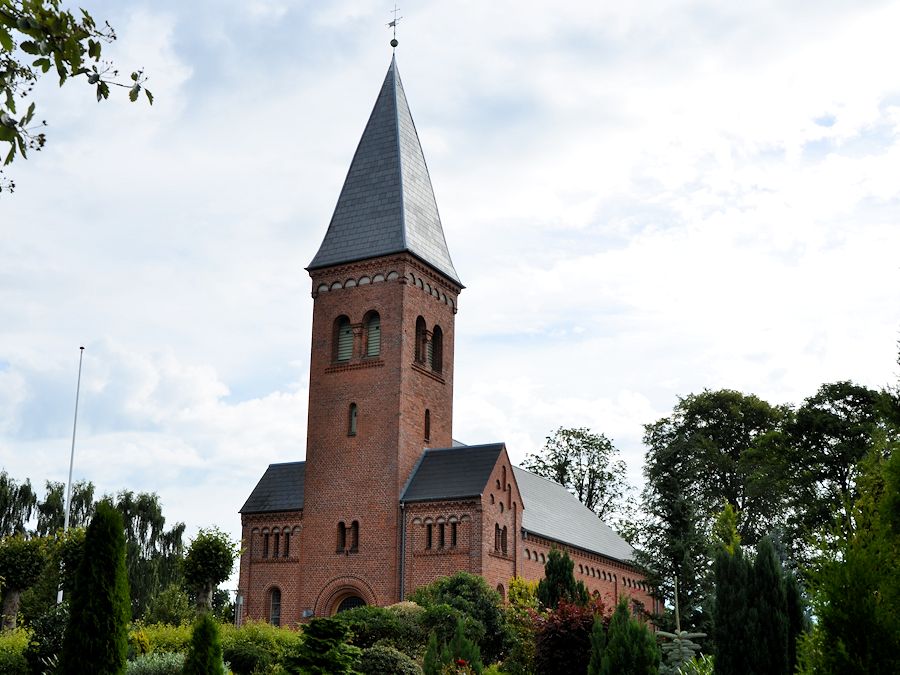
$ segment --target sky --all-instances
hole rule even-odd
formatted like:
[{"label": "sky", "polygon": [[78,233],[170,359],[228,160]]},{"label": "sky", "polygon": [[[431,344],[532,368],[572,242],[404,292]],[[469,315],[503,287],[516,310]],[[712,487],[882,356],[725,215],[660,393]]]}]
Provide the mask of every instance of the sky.
[{"label": "sky", "polygon": [[[466,443],[504,442],[516,463],[559,427],[584,426],[613,438],[636,486],[641,482],[643,426],[671,413],[679,397],[707,389],[732,388],[778,403],[798,405],[826,382],[849,379],[875,388],[898,382],[900,319],[900,56],[900,2],[563,2],[401,2],[397,63],[429,167],[449,249],[464,285],[456,319],[454,437]],[[388,3],[362,1],[84,1],[96,19],[109,19],[119,38],[106,52],[125,73],[143,66],[156,103],[129,104],[123,90],[98,105],[86,83],[42,80],[35,90],[38,119],[49,120],[47,147],[9,170],[17,192],[0,195],[0,466],[18,480],[66,480],[80,345],[85,347],[73,476],[95,482],[98,492],[157,492],[169,523],[184,521],[189,536],[213,524],[239,537],[239,509],[269,463],[304,459],[312,302],[307,266],[321,242],[352,157],[391,59]]]}]

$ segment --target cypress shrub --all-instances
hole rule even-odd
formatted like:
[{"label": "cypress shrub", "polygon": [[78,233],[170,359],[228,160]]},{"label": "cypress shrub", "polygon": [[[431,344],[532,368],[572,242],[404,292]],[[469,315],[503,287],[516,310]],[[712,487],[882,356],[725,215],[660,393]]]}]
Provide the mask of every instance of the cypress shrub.
[{"label": "cypress shrub", "polygon": [[752,672],[749,665],[747,644],[752,635],[749,629],[748,622],[749,603],[748,590],[749,579],[752,569],[750,564],[744,557],[740,547],[736,547],[733,554],[724,549],[719,551],[714,562],[715,594],[715,604],[713,610],[713,638],[715,645],[715,674],[720,675],[746,675]]},{"label": "cypress shrub", "polygon": [[335,618],[315,618],[304,629],[302,642],[294,654],[289,656],[284,663],[290,672],[298,672],[307,675],[338,675],[351,673],[361,651],[356,647],[346,644],[349,633],[347,626]]},{"label": "cypress shrub", "polygon": [[588,675],[598,675],[601,670],[602,658],[606,645],[606,630],[601,616],[595,616],[592,630],[590,638],[591,652],[590,660],[588,666]]},{"label": "cypress shrub", "polygon": [[749,589],[750,610],[747,624],[753,637],[753,649],[745,650],[745,656],[752,672],[773,675],[780,675],[788,673],[788,632],[787,599],[782,568],[774,549],[771,539],[765,537],[759,542],[750,580]]},{"label": "cypress shrub", "polygon": [[70,602],[70,615],[63,643],[61,670],[68,675],[118,675],[124,672],[128,647],[127,629],[131,614],[125,557],[125,538],[122,517],[108,502],[100,502],[85,534],[84,551],[78,569]]},{"label": "cypress shrub", "polygon": [[545,570],[545,577],[539,581],[537,589],[537,597],[542,607],[549,610],[556,609],[561,600],[585,606],[589,600],[589,595],[586,587],[582,581],[576,581],[574,574],[574,562],[566,552],[560,553],[559,549],[553,548],[549,552]]},{"label": "cypress shrub", "polygon": [[223,655],[218,623],[209,612],[202,612],[194,624],[189,650],[184,665],[184,675],[224,675]]},{"label": "cypress shrub", "polygon": [[598,675],[657,675],[660,661],[660,653],[654,637],[645,624],[632,617],[628,605],[628,599],[623,595],[611,619]]}]

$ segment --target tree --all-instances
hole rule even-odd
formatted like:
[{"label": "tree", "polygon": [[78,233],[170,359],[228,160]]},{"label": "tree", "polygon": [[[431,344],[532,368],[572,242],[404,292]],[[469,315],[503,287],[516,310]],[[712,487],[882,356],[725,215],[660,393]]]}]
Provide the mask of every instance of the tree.
[{"label": "tree", "polygon": [[159,623],[178,625],[188,622],[196,616],[196,611],[184,590],[179,585],[171,585],[153,597],[147,609],[142,617],[142,621],[148,624]]},{"label": "tree", "polygon": [[[131,102],[136,101],[142,89],[151,105],[154,97],[144,86],[146,78],[141,70],[133,72],[128,83],[116,81],[118,73],[109,62],[102,60],[102,45],[116,40],[115,32],[109,24],[99,27],[89,13],[82,9],[79,17],[60,7],[60,0],[1,0],[0,5],[0,141],[8,144],[8,150],[3,151],[5,165],[11,164],[18,152],[25,159],[28,149],[40,150],[45,142],[45,134],[38,130],[45,126],[46,122],[34,125],[35,103],[29,100],[36,81],[52,69],[59,78],[60,87],[71,78],[83,77],[88,84],[95,86],[97,101],[108,98],[111,85],[126,88]],[[13,190],[14,183],[0,181],[0,193],[4,189]],[[26,110],[17,112],[17,100]]]},{"label": "tree", "polygon": [[847,538],[853,534],[852,510],[858,497],[857,481],[860,473],[860,463],[882,436],[897,435],[885,423],[886,407],[889,403],[889,395],[846,381],[822,385],[815,395],[806,399],[787,428],[788,435],[786,471],[790,478],[790,499],[791,513],[788,523],[791,550],[794,557],[808,564],[815,551],[807,544],[813,533],[825,534],[825,543],[831,541],[835,514],[839,516],[838,521],[840,536]]},{"label": "tree", "polygon": [[499,659],[504,651],[508,635],[508,629],[501,607],[502,602],[498,592],[489,587],[482,577],[463,572],[458,572],[451,576],[440,578],[428,585],[418,588],[409,599],[428,609],[445,604],[461,613],[467,620],[467,627],[470,639],[478,635],[477,641],[484,662],[491,663]]},{"label": "tree", "polygon": [[304,629],[302,642],[296,652],[286,658],[285,665],[289,672],[298,673],[305,675],[336,675],[353,673],[353,665],[357,659],[361,650],[346,643],[349,636],[349,630],[346,625],[334,618],[315,618]]},{"label": "tree", "polygon": [[564,486],[604,521],[630,516],[633,510],[630,486],[627,481],[625,463],[618,456],[618,451],[606,435],[593,433],[588,428],[558,429],[547,438],[544,446],[538,454],[528,454],[523,462],[523,467],[536,474],[552,480]]},{"label": "tree", "polygon": [[[36,531],[39,536],[44,536],[53,534],[64,527],[65,519],[65,486],[61,482],[45,481],[45,496],[37,505],[38,518]],[[95,504],[94,499],[94,485],[89,481],[77,481],[72,485],[69,527],[74,528],[85,528],[92,517]]]},{"label": "tree", "polygon": [[28,479],[20,485],[13,479],[9,477],[4,469],[0,473],[0,537],[25,533],[27,523],[31,518],[37,503],[37,498]]},{"label": "tree", "polygon": [[781,564],[776,555],[772,542],[768,537],[764,537],[758,544],[749,584],[747,597],[749,607],[747,628],[751,635],[754,648],[747,652],[745,643],[746,656],[751,668],[750,672],[779,675],[788,673],[788,633],[787,600],[783,570]]},{"label": "tree", "polygon": [[239,546],[228,535],[217,528],[201,529],[190,545],[183,564],[185,582],[196,594],[198,608],[205,611],[212,611],[213,592],[218,584],[228,579],[233,569],[234,562],[239,554]]},{"label": "tree", "polygon": [[599,667],[597,671],[589,671],[591,675],[656,675],[660,658],[659,650],[652,634],[645,624],[632,617],[628,605],[628,599],[622,596],[610,621]]},{"label": "tree", "polygon": [[434,631],[430,635],[424,659],[423,671],[425,675],[439,675],[446,672],[463,672],[481,674],[483,670],[480,651],[477,645],[466,637],[464,633],[463,620],[457,620],[456,628],[450,641],[441,647]]},{"label": "tree", "polygon": [[542,607],[548,609],[555,609],[561,600],[581,605],[587,604],[589,597],[587,589],[583,582],[574,580],[574,563],[567,552],[561,552],[555,548],[551,548],[545,567],[544,578],[539,581],[537,589],[537,599]]},{"label": "tree", "polygon": [[535,617],[535,629],[536,633],[535,646],[534,671],[543,675],[567,675],[586,672],[591,656],[591,636],[596,616],[602,615],[603,607],[599,600],[583,607],[561,600],[556,609]]},{"label": "tree", "polygon": [[715,601],[713,611],[713,638],[716,653],[715,668],[716,675],[723,675],[751,673],[747,657],[748,647],[754,640],[748,624],[748,591],[751,566],[745,559],[741,548],[737,547],[733,553],[723,548],[716,555],[714,566],[715,588]]},{"label": "tree", "polygon": [[195,622],[192,633],[191,641],[182,671],[186,675],[224,675],[225,671],[223,660],[223,655],[220,632],[216,620],[208,613],[202,613]]},{"label": "tree", "polygon": [[26,539],[20,535],[4,537],[0,542],[0,586],[3,592],[2,617],[2,629],[11,629],[15,627],[21,593],[38,581],[46,560],[46,546],[42,539]]},{"label": "tree", "polygon": [[125,560],[125,535],[121,516],[109,502],[99,502],[85,536],[85,555],[82,556],[70,602],[70,616],[65,635],[61,663],[62,671],[72,675],[109,674],[124,672],[127,650],[127,628],[130,617],[130,608]]}]

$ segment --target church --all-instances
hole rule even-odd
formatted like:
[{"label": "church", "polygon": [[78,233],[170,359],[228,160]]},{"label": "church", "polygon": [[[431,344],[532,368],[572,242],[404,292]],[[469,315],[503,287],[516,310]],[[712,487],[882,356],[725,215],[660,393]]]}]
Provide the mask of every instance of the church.
[{"label": "church", "polygon": [[453,440],[454,322],[463,285],[454,267],[445,239],[429,174],[394,57],[391,63],[356,151],[321,246],[308,267],[314,301],[310,371],[306,460],[269,465],[241,509],[243,549],[240,561],[237,621],[249,618],[287,626],[361,605],[388,605],[402,600],[418,587],[460,570],[481,576],[505,598],[510,578],[540,579],[551,547],[567,551],[574,561],[576,578],[611,604],[624,593],[655,611],[648,587],[632,562],[633,548],[560,485],[513,465],[503,442],[467,446]]}]

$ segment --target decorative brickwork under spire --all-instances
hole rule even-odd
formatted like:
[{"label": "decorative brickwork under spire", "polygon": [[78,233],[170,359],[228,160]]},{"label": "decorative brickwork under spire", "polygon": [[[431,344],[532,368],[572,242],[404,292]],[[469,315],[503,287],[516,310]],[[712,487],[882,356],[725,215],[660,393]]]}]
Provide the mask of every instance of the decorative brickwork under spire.
[{"label": "decorative brickwork under spire", "polygon": [[460,284],[447,247],[427,167],[396,64],[393,57],[385,79],[353,159],[323,242],[309,266],[310,270],[407,251],[456,283]]}]

